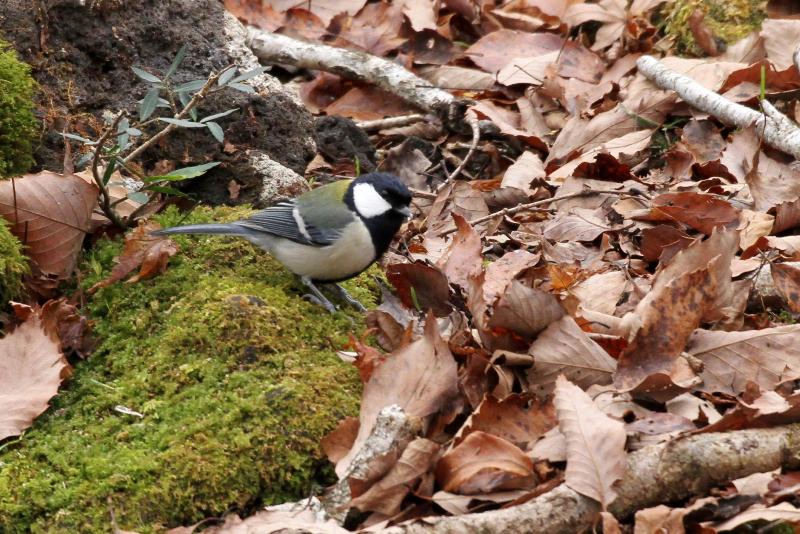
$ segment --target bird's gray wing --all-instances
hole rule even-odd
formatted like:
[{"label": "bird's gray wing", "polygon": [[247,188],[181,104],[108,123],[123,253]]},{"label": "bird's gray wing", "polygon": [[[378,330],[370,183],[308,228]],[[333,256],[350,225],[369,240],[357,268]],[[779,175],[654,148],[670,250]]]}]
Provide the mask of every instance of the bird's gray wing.
[{"label": "bird's gray wing", "polygon": [[253,214],[250,218],[233,223],[249,230],[267,233],[303,244],[321,246],[331,245],[338,238],[344,226],[353,221],[355,216],[342,204],[343,212],[325,206],[312,209],[293,200],[277,204]]}]

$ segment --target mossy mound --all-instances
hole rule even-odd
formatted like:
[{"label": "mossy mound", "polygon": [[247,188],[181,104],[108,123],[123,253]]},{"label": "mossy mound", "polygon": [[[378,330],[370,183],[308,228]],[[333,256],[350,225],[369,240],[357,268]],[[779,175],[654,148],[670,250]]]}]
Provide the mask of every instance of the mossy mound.
[{"label": "mossy mound", "polygon": [[19,296],[22,289],[22,277],[28,270],[28,263],[26,258],[22,252],[22,246],[15,236],[13,236],[9,230],[8,223],[0,216],[0,310],[6,307],[9,300],[13,300]]},{"label": "mossy mound", "polygon": [[29,66],[17,59],[15,52],[4,41],[0,40],[0,177],[25,173],[33,165],[33,144],[37,134],[37,122],[33,113],[33,95],[36,84],[30,74]]},{"label": "mossy mound", "polygon": [[675,39],[677,49],[680,53],[697,56],[704,55],[703,51],[698,47],[688,22],[689,18],[696,9],[702,10],[705,14],[704,23],[713,33],[717,37],[727,44],[731,44],[741,39],[750,33],[759,29],[762,22],[766,17],[766,0],[677,0],[666,5],[664,16],[666,22],[664,28],[665,33]]},{"label": "mossy mound", "polygon": [[[149,533],[260,504],[303,498],[331,472],[320,454],[319,440],[344,416],[356,414],[360,389],[357,372],[334,355],[352,333],[360,334],[364,325],[354,312],[330,314],[304,300],[291,275],[265,254],[241,239],[213,236],[177,236],[182,251],[172,258],[166,274],[135,284],[117,284],[100,291],[88,301],[100,346],[87,362],[78,363],[70,380],[51,407],[22,438],[0,447],[0,532],[110,532],[109,510],[112,506],[121,529]],[[117,242],[100,242],[85,264],[87,286],[106,276],[122,246]],[[241,217],[241,209],[198,210],[187,222],[204,222]],[[372,292],[350,282],[347,287],[366,304],[372,304]],[[168,212],[161,220],[165,226],[179,223],[177,212]],[[143,417],[120,413],[120,406],[142,413]]]}]

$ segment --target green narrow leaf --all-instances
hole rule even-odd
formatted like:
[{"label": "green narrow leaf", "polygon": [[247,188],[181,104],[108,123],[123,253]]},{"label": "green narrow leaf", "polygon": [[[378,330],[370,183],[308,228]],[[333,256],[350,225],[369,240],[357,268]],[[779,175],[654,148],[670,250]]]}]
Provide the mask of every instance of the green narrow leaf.
[{"label": "green narrow leaf", "polygon": [[218,80],[218,86],[223,86],[229,82],[236,72],[235,68],[231,68],[223,72]]},{"label": "green narrow leaf", "polygon": [[82,142],[86,145],[93,145],[97,144],[96,141],[93,141],[84,137],[75,134],[65,133],[61,133],[62,136],[71,139]]},{"label": "green narrow leaf", "polygon": [[764,101],[766,92],[766,69],[764,64],[762,64],[760,70],[760,92],[759,99]]},{"label": "green narrow leaf", "polygon": [[136,137],[142,135],[142,131],[137,128],[131,127],[126,130],[127,133],[132,137]]},{"label": "green narrow leaf", "polygon": [[167,100],[163,98],[159,97],[157,107],[160,108],[171,108],[170,102]]},{"label": "green narrow leaf", "polygon": [[116,168],[116,160],[112,159],[108,164],[103,175],[103,183],[108,185],[111,176]]},{"label": "green narrow leaf", "polygon": [[161,79],[137,67],[131,67],[132,70],[137,76],[145,81],[153,83],[161,83]]},{"label": "green narrow leaf", "polygon": [[270,69],[269,67],[261,66],[250,70],[242,74],[231,80],[232,83],[242,82],[243,81],[248,80],[265,72]]},{"label": "green narrow leaf", "polygon": [[196,91],[200,90],[205,84],[207,80],[203,79],[198,79],[182,84],[173,90],[179,93]]},{"label": "green narrow leaf", "polygon": [[147,120],[152,114],[154,112],[159,101],[159,88],[151,88],[146,94],[139,107],[139,117],[140,121]]},{"label": "green narrow leaf", "polygon": [[192,108],[189,112],[189,114],[192,120],[196,122],[198,121],[198,115],[197,110],[196,108]]},{"label": "green narrow leaf", "polygon": [[127,194],[127,198],[132,200],[140,204],[144,204],[149,201],[149,197],[146,193],[139,191],[135,192],[130,192]]},{"label": "green narrow leaf", "polygon": [[216,120],[217,119],[228,115],[236,111],[240,108],[234,108],[221,113],[218,113],[204,118],[199,121],[199,122],[204,123],[208,121]]},{"label": "green narrow leaf", "polygon": [[183,119],[167,118],[158,118],[158,120],[179,126],[183,127],[192,128],[204,128],[205,124],[188,120]]},{"label": "green narrow leaf", "polygon": [[179,100],[184,108],[187,106],[191,99],[191,97],[186,93],[178,93]]},{"label": "green narrow leaf", "polygon": [[143,182],[151,184],[155,182],[166,181],[176,181],[194,178],[200,176],[212,168],[220,164],[220,162],[212,162],[204,164],[178,169],[175,170],[165,175],[151,176],[144,178]]},{"label": "green narrow leaf", "polygon": [[180,64],[183,60],[186,54],[187,49],[187,45],[185,44],[180,48],[172,62],[165,76],[165,79],[168,79],[171,75],[175,73]]},{"label": "green narrow leaf", "polygon": [[185,179],[192,178],[200,176],[212,168],[217,166],[222,162],[211,162],[203,164],[174,170],[165,176],[178,177]]},{"label": "green narrow leaf", "polygon": [[215,122],[212,121],[205,123],[211,133],[215,138],[215,139],[221,143],[224,141],[224,134],[223,129]]},{"label": "green narrow leaf", "polygon": [[232,88],[241,92],[253,94],[255,91],[252,87],[246,84],[238,83],[234,83],[232,82],[227,86]]}]

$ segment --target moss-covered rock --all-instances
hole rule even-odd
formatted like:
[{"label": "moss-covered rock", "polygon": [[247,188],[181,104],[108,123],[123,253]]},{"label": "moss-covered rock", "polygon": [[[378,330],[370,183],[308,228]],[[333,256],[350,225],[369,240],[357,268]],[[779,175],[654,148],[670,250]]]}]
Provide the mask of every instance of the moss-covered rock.
[{"label": "moss-covered rock", "polygon": [[[146,534],[237,509],[303,497],[330,472],[320,454],[319,441],[343,416],[356,414],[360,388],[357,373],[334,354],[352,334],[364,328],[356,313],[342,312],[332,315],[304,300],[291,275],[266,255],[242,240],[215,236],[177,236],[181,249],[162,276],[135,284],[118,284],[97,292],[87,304],[101,345],[88,361],[78,364],[70,381],[46,412],[22,438],[0,447],[0,532],[109,532],[111,506],[121,528]],[[107,275],[121,243],[100,242],[86,264],[86,286]],[[189,220],[199,223],[243,214],[221,209],[214,213],[202,209]],[[372,302],[372,293],[351,281],[347,288],[366,303]],[[178,223],[176,212],[166,214],[164,225]],[[121,413],[119,406],[141,413],[144,417]]]},{"label": "moss-covered rock", "polygon": [[677,48],[680,53],[699,56],[705,53],[698,47],[688,22],[690,16],[698,8],[705,13],[704,23],[713,33],[717,37],[727,44],[731,44],[741,39],[751,32],[759,29],[762,22],[766,17],[766,0],[677,0],[666,5],[664,32],[675,39]]},{"label": "moss-covered rock", "polygon": [[30,74],[29,66],[17,59],[15,52],[4,42],[0,39],[0,177],[24,173],[33,165],[33,143],[37,134],[37,123],[33,113],[33,96],[35,83]]},{"label": "moss-covered rock", "polygon": [[22,288],[22,277],[28,270],[28,263],[26,258],[22,252],[22,246],[15,236],[13,236],[9,230],[7,222],[0,216],[0,310],[7,305],[8,301],[18,297]]}]

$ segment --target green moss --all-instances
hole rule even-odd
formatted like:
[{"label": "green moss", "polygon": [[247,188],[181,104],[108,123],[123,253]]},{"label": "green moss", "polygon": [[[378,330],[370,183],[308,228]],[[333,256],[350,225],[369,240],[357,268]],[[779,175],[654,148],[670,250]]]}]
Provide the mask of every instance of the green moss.
[{"label": "green moss", "polygon": [[751,32],[759,29],[762,22],[766,17],[766,0],[677,0],[668,5],[668,11],[665,16],[664,32],[674,38],[679,53],[697,56],[701,56],[705,54],[696,44],[688,20],[692,13],[697,9],[701,9],[705,14],[704,23],[713,33],[717,37],[727,44],[731,44],[741,39]]},{"label": "green moss", "polygon": [[0,177],[25,173],[33,165],[32,147],[37,134],[37,123],[33,113],[33,96],[35,83],[30,74],[30,68],[24,63],[18,60],[14,51],[9,48],[8,44],[0,40]]},{"label": "green moss", "polygon": [[[0,447],[0,532],[109,532],[111,505],[121,529],[151,533],[261,503],[270,503],[305,497],[327,467],[318,447],[320,440],[342,417],[356,414],[360,388],[356,370],[340,361],[334,351],[345,344],[349,333],[360,334],[364,325],[354,312],[331,314],[303,300],[292,276],[266,255],[242,240],[212,236],[177,236],[181,248],[164,275],[135,284],[118,284],[97,292],[88,305],[101,345],[88,361],[78,364],[68,385],[53,402],[53,407],[19,440]],[[100,242],[85,265],[85,286],[105,277],[120,249],[119,242]],[[187,223],[237,217],[232,209],[198,210]],[[348,288],[371,305],[372,291],[351,281]],[[120,405],[144,414],[143,418],[114,411]],[[164,224],[177,224],[179,214],[171,210],[164,217]]]},{"label": "green moss", "polygon": [[20,295],[22,288],[22,277],[28,270],[28,263],[25,257],[22,253],[22,247],[18,240],[10,232],[6,221],[0,217],[0,309],[4,308],[7,304],[9,300],[12,300]]}]

